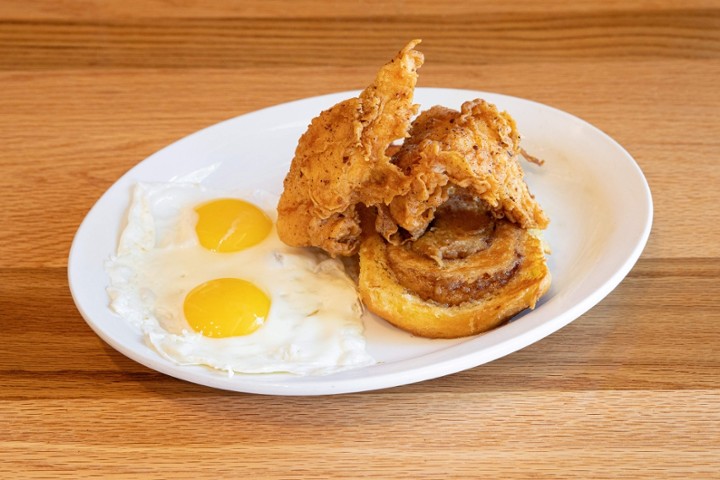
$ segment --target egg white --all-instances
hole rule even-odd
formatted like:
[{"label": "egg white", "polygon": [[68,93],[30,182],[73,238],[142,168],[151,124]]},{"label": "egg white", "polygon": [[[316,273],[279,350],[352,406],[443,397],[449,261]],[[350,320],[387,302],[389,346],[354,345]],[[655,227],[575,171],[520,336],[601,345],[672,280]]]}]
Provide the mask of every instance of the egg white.
[{"label": "egg white", "polygon": [[[148,344],[165,357],[181,365],[204,365],[229,373],[261,373],[284,372],[302,375],[322,375],[375,363],[365,349],[361,308],[353,282],[345,273],[341,262],[314,251],[289,247],[280,241],[273,225],[270,235],[260,244],[236,253],[215,253],[200,247],[194,228],[196,220],[195,206],[216,198],[243,198],[265,211],[274,222],[277,198],[265,192],[255,192],[245,198],[208,189],[200,184],[171,182],[159,184],[141,183],[136,185],[128,212],[127,224],[121,236],[117,252],[105,265],[110,281],[108,292],[111,299],[110,308],[137,328]],[[268,294],[271,300],[270,312],[263,326],[249,335],[223,338],[210,338],[193,331],[183,317],[184,296],[196,286],[213,279],[227,277],[241,278],[253,283]]]}]

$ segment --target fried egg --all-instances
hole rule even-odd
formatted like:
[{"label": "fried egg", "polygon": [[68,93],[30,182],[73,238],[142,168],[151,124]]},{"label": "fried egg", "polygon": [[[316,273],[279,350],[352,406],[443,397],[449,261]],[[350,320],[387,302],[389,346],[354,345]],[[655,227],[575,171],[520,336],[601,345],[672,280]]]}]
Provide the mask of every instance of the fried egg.
[{"label": "fried egg", "polygon": [[345,273],[342,263],[321,253],[287,246],[278,239],[274,225],[276,198],[265,192],[255,192],[246,198],[212,190],[196,183],[140,183],[135,186],[127,216],[127,224],[121,235],[117,252],[105,265],[109,278],[110,308],[138,329],[148,344],[161,355],[181,365],[203,365],[229,373],[266,373],[283,372],[301,375],[322,375],[375,363],[365,348],[361,305],[358,300],[354,283]]}]

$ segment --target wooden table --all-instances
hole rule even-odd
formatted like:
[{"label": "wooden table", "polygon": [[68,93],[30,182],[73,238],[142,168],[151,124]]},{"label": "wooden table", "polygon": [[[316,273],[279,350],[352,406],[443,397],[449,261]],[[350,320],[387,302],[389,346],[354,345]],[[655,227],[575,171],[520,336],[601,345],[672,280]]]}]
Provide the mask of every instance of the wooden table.
[{"label": "wooden table", "polygon": [[[357,1],[334,5],[319,1],[217,2],[211,7],[198,0],[5,0],[0,3],[0,193],[2,200],[0,243],[0,478],[305,478],[720,478],[720,315],[716,306],[720,293],[720,5],[714,0],[576,1],[453,3]],[[179,138],[221,120],[292,99],[363,87],[382,63],[412,37],[422,37],[426,59],[419,85],[482,89],[528,98],[563,109],[590,121],[623,144],[641,165],[654,194],[655,220],[648,246],[634,270],[610,296],[569,326],[533,346],[489,364],[440,379],[387,390],[331,397],[289,398],[229,393],[186,383],[149,370],[111,349],[89,329],[71,301],[66,278],[67,253],[75,231],[92,204],[121,174],[153,152]]]}]

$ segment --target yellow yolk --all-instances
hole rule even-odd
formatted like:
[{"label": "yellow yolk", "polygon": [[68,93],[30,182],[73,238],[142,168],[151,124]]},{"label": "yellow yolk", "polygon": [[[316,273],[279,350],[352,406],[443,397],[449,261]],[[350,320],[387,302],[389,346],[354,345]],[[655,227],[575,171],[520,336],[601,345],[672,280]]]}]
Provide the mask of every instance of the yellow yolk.
[{"label": "yellow yolk", "polygon": [[183,307],[185,316],[191,328],[207,337],[226,337],[246,335],[252,333],[262,325],[267,317],[270,306],[270,300],[266,294],[250,282],[235,278],[221,278],[204,283],[196,287],[186,295]]},{"label": "yellow yolk", "polygon": [[219,199],[200,205],[194,209],[198,214],[196,231],[200,244],[208,250],[225,253],[243,250],[260,242],[267,237],[272,227],[272,223],[265,213],[250,203],[236,199]]}]

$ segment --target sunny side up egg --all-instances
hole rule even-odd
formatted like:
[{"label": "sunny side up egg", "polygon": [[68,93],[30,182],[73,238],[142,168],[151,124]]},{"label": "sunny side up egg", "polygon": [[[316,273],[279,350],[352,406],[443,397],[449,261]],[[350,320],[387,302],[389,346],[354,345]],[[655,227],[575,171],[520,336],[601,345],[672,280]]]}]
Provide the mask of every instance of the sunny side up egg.
[{"label": "sunny side up egg", "polygon": [[289,247],[278,239],[273,221],[277,198],[258,191],[245,200],[209,189],[198,183],[171,183],[158,184],[142,183],[135,186],[127,217],[127,225],[121,235],[117,252],[105,265],[109,280],[110,308],[140,330],[148,344],[165,357],[181,365],[203,365],[229,373],[268,373],[283,372],[304,375],[321,375],[376,363],[366,351],[360,305],[353,282],[345,273],[341,262],[310,250]]}]

